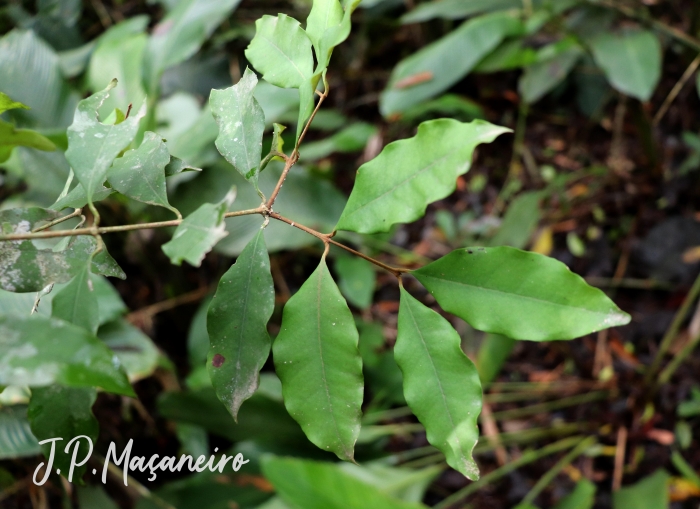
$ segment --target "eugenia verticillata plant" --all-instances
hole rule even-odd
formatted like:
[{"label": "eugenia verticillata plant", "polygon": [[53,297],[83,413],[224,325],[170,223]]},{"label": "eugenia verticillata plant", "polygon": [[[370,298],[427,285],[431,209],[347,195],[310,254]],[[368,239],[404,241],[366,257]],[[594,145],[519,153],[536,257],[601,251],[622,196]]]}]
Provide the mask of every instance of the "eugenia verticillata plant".
[{"label": "eugenia verticillata plant", "polygon": [[[67,159],[73,169],[63,192],[50,208],[20,208],[0,211],[0,288],[12,292],[48,292],[53,284],[66,283],[52,299],[52,316],[0,317],[0,385],[19,384],[34,388],[29,413],[34,434],[40,438],[68,432],[97,436],[96,422],[90,411],[97,389],[134,397],[128,378],[106,344],[94,337],[101,318],[95,292],[103,276],[126,277],[107,251],[101,237],[109,232],[176,226],[172,239],[162,247],[172,263],[197,265],[225,234],[224,218],[258,214],[262,225],[220,281],[208,310],[207,324],[210,341],[207,368],[217,396],[236,420],[240,407],[257,390],[260,370],[271,353],[282,387],[285,406],[313,444],[351,462],[360,429],[363,398],[362,363],[354,317],[326,265],[331,244],[360,257],[395,276],[401,292],[395,358],[402,372],[405,400],[426,429],[428,441],[445,454],[448,464],[472,480],[479,476],[471,453],[478,439],[477,421],[481,408],[481,385],[474,365],[461,350],[459,336],[446,319],[411,295],[401,281],[409,274],[417,279],[445,309],[480,330],[531,341],[569,339],[628,322],[630,318],[599,290],[589,286],[562,263],[542,255],[506,247],[459,249],[417,270],[387,265],[335,240],[335,231],[324,234],[285,216],[274,207],[287,176],[297,162],[307,130],[329,92],[326,71],[334,47],[348,38],[351,15],[360,0],[315,0],[305,28],[286,14],[261,17],[245,56],[266,82],[281,88],[299,89],[300,104],[294,147],[286,152],[281,134],[285,127],[275,123],[271,151],[263,155],[264,113],[253,94],[259,77],[251,68],[230,88],[212,91],[208,103],[219,127],[216,149],[256,189],[261,204],[253,209],[228,211],[235,198],[234,188],[219,203],[205,203],[185,218],[167,201],[166,178],[194,168],[170,155],[162,137],[151,131],[139,132],[141,120],[147,116],[146,103],[126,115],[119,111],[100,122],[97,111],[117,82],[79,102],[68,135]],[[422,218],[428,205],[453,193],[457,177],[468,171],[475,148],[509,130],[481,121],[462,123],[448,118],[421,123],[414,137],[389,143],[376,158],[359,167],[352,193],[335,229],[371,235]],[[279,334],[273,341],[267,331],[275,296],[264,232],[270,221],[280,221],[317,238],[326,247],[317,268],[285,305]],[[171,210],[177,218],[164,222],[103,227],[95,203],[114,193]],[[268,197],[258,185],[258,176],[273,159],[284,163],[280,179]],[[64,221],[82,216],[83,220],[74,229],[65,229]],[[84,227],[84,206],[92,212],[93,222]],[[6,98],[3,108],[23,107]],[[67,464],[67,458],[56,458],[56,465]]]}]

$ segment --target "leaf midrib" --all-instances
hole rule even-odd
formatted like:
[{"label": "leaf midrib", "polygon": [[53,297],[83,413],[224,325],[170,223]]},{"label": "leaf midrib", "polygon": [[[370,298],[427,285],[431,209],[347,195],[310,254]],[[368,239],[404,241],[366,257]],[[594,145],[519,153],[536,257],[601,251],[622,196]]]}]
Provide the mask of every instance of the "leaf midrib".
[{"label": "leaf midrib", "polygon": [[559,303],[552,301],[513,292],[509,292],[492,288],[486,287],[443,278],[436,277],[425,273],[420,273],[420,277],[431,279],[450,284],[458,285],[494,293],[503,294],[509,296],[515,296],[524,299],[534,301],[541,304],[548,304],[554,306],[579,310],[596,315],[610,316],[611,312],[595,311],[584,307],[564,304]]},{"label": "leaf midrib", "polygon": [[[421,330],[418,325],[412,310],[410,301],[406,301],[408,311],[413,323],[414,327],[420,338],[428,359],[435,375],[443,401],[443,405],[449,419],[451,428],[456,431],[456,427],[449,407],[447,403],[447,398],[432,356],[428,348]],[[468,471],[469,465],[465,455],[461,441],[455,432],[454,437],[457,442],[459,449],[462,454],[461,458],[464,464],[465,471]]]}]

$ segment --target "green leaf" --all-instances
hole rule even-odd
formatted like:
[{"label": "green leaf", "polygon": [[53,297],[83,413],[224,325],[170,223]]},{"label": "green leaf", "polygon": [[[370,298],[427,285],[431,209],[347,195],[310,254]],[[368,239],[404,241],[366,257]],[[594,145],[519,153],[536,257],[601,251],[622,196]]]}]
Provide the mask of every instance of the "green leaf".
[{"label": "green leaf", "polygon": [[0,384],[44,386],[56,383],[73,387],[87,387],[98,386],[107,391],[134,397],[133,390],[113,353],[97,338],[83,329],[59,319],[40,316],[24,317],[0,315],[0,329],[4,341],[0,345]]},{"label": "green leaf", "polygon": [[483,340],[478,353],[477,365],[480,376],[481,383],[485,386],[491,383],[498,375],[505,362],[515,346],[515,340],[505,336],[497,334],[487,334]]},{"label": "green leaf", "polygon": [[669,499],[667,483],[669,479],[668,475],[663,469],[659,469],[653,474],[641,480],[633,485],[624,487],[613,493],[613,509],[667,509],[669,506]]},{"label": "green leaf", "polygon": [[150,376],[158,366],[160,355],[159,351],[151,339],[139,329],[133,326],[124,319],[116,319],[101,326],[98,331],[98,337],[112,350],[123,367],[130,381],[134,382]]},{"label": "green leaf", "polygon": [[330,137],[319,141],[305,142],[299,158],[300,161],[316,161],[324,158],[335,152],[346,153],[360,151],[364,149],[369,139],[378,131],[374,125],[363,122],[357,122],[349,125]]},{"label": "green leaf", "polygon": [[403,111],[446,90],[466,76],[477,64],[483,58],[496,48],[506,37],[517,35],[523,31],[521,22],[510,13],[496,12],[467,21],[444,37],[428,45],[400,62],[394,69],[388,84],[380,98],[380,112],[386,117]]},{"label": "green leaf", "polygon": [[15,109],[30,109],[29,107],[20,102],[13,101],[6,93],[0,92],[0,114],[1,114],[8,110]]},{"label": "green leaf", "polygon": [[[66,208],[73,208],[75,209],[84,207],[88,202],[87,194],[84,187],[79,182],[75,187],[64,196],[59,199],[49,207],[54,210],[62,210]],[[100,185],[94,192],[92,198],[93,203],[103,200],[110,196],[115,192],[112,188],[108,188]]]},{"label": "green leaf", "polygon": [[595,501],[596,485],[587,479],[583,478],[576,485],[572,493],[571,493],[557,503],[554,509],[592,509]]},{"label": "green leaf", "polygon": [[338,258],[335,263],[335,268],[339,277],[339,288],[347,300],[360,309],[367,309],[371,305],[376,283],[376,274],[371,263],[361,258],[357,257],[344,256]]},{"label": "green leaf", "polygon": [[561,262],[545,256],[508,247],[484,248],[462,248],[412,273],[433,295],[445,310],[460,317],[479,330],[505,335],[512,338],[539,341],[570,339],[607,328],[629,323],[631,317],[619,309],[601,290],[591,287],[578,275],[573,273]]},{"label": "green leaf", "polygon": [[190,165],[181,159],[173,156],[171,156],[170,161],[165,168],[165,176],[168,177],[187,171],[201,172],[203,170]]},{"label": "green leaf", "polygon": [[13,406],[0,407],[0,460],[4,460],[38,455],[41,451],[37,440],[32,433],[27,417],[27,408],[22,405],[11,405]]},{"label": "green leaf", "polygon": [[148,93],[153,95],[157,89],[159,80],[164,70],[185,61],[196,53],[204,42],[211,36],[214,31],[231,13],[239,4],[241,0],[179,0],[162,20],[154,27],[144,55],[143,70]]},{"label": "green leaf", "polygon": [[180,265],[184,259],[192,265],[198,267],[206,254],[212,249],[217,242],[227,235],[223,221],[224,215],[235,198],[235,191],[230,191],[222,201],[217,204],[203,204],[194,212],[185,218],[175,231],[171,240],[162,246],[163,251],[170,259],[173,264]]},{"label": "green leaf", "polygon": [[319,82],[322,76],[322,73],[318,73],[302,83],[299,88],[299,100],[300,100],[297,124],[296,140],[298,141],[302,133],[307,122],[311,116],[315,108],[315,93]]},{"label": "green leaf", "polygon": [[[324,56],[324,52],[321,47],[322,39],[328,30],[342,22],[344,13],[343,8],[339,0],[314,0],[312,7],[306,22],[306,32],[313,45],[316,55],[319,60]],[[327,61],[324,60],[324,64],[320,64],[321,69],[327,67]]]},{"label": "green leaf", "polygon": [[595,61],[604,71],[612,87],[625,94],[636,98],[642,101],[649,101],[661,77],[662,55],[661,45],[657,37],[653,32],[644,30],[628,30],[618,34],[605,32],[597,36],[589,42]]},{"label": "green leaf", "polygon": [[86,74],[86,85],[91,90],[101,90],[111,79],[117,79],[120,85],[113,91],[100,108],[102,112],[110,112],[117,108],[125,109],[130,104],[140,104],[147,96],[143,85],[142,66],[144,52],[148,38],[145,32],[149,21],[148,16],[138,15],[114,25],[105,31],[97,40]]},{"label": "green leaf", "polygon": [[336,228],[364,233],[387,232],[394,223],[407,223],[419,218],[424,214],[428,204],[446,197],[454,191],[457,177],[468,171],[474,149],[479,144],[492,141],[499,135],[510,130],[479,120],[464,124],[448,118],[421,123],[415,137],[394,142],[386,146],[379,156],[359,168],[353,190]]},{"label": "green leaf", "polygon": [[262,458],[262,471],[266,478],[271,482],[282,499],[292,507],[308,509],[417,509],[426,508],[423,504],[398,500],[384,493],[377,488],[358,479],[340,469],[336,464],[291,458],[281,458],[268,456]]},{"label": "green leaf", "polygon": [[27,129],[17,129],[11,124],[0,120],[0,162],[4,162],[8,159],[13,148],[19,146],[31,147],[38,150],[47,151],[52,151],[57,148],[52,141],[35,131]]},{"label": "green leaf", "polygon": [[307,20],[306,32],[313,44],[318,62],[316,73],[320,72],[327,68],[333,49],[348,38],[351,28],[351,15],[362,0],[352,0],[345,2],[344,9],[338,0],[314,0],[312,8]]},{"label": "green leaf", "polygon": [[313,74],[313,64],[312,45],[309,38],[296,20],[280,13],[278,17],[266,15],[256,21],[256,33],[245,52],[245,56],[257,70],[263,74],[263,78],[269,83],[284,88],[299,88],[306,82],[310,80]]},{"label": "green leaf", "polygon": [[494,246],[505,245],[521,249],[525,247],[534,233],[541,218],[542,214],[540,203],[542,199],[541,193],[536,191],[521,193],[508,207],[500,227],[498,231],[490,241],[490,245]]},{"label": "green leaf", "polygon": [[422,3],[399,19],[403,24],[418,23],[430,20],[435,18],[450,19],[459,19],[484,12],[517,8],[522,7],[522,0],[472,0],[468,2],[464,2],[464,0],[437,0],[430,2]]},{"label": "green leaf", "polygon": [[87,263],[66,286],[58,292],[52,300],[52,316],[66,321],[84,329],[94,335],[97,331],[99,323],[99,312],[98,301],[94,292],[94,287],[89,268]]},{"label": "green leaf", "polygon": [[577,63],[583,54],[583,49],[570,39],[565,40],[542,49],[538,54],[538,61],[532,65],[527,67],[519,82],[519,91],[526,103],[531,104],[538,101],[562,82]]},{"label": "green leaf", "polygon": [[119,124],[115,125],[106,125],[101,123],[98,118],[97,111],[109,94],[110,90],[117,85],[114,79],[105,90],[98,92],[79,102],[72,125],[68,128],[68,149],[65,154],[66,158],[74,171],[76,177],[86,191],[88,203],[92,203],[92,197],[96,190],[100,188],[106,179],[108,170],[119,153],[129,145],[137,133],[140,119],[145,115],[146,109],[145,102],[138,112]]},{"label": "green leaf", "polygon": [[241,404],[253,395],[259,384],[259,373],[269,355],[271,342],[267,329],[267,324],[274,309],[274,288],[270,270],[270,264],[262,228],[239,256],[236,262],[221,278],[207,315],[207,329],[209,334],[210,346],[207,358],[207,369],[218,397],[236,420]]},{"label": "green leaf", "polygon": [[428,441],[444,453],[448,464],[473,481],[479,478],[479,470],[471,454],[478,440],[478,416],[481,410],[482,391],[477,369],[461,349],[460,337],[447,320],[412,297],[405,289],[401,288],[397,338],[394,350],[394,355],[403,375],[404,395],[409,406],[421,423],[425,426]]},{"label": "green leaf", "polygon": [[324,257],[315,271],[285,306],[280,332],[273,344],[274,367],[282,383],[285,405],[290,415],[300,424],[310,441],[322,449],[336,454],[340,459],[353,461],[354,445],[359,435],[363,386],[362,363],[358,348],[358,335],[351,312],[331,276]]},{"label": "green leaf", "polygon": [[387,495],[406,501],[419,503],[424,497],[426,490],[445,468],[440,465],[433,465],[425,468],[417,469],[406,467],[394,467],[388,466],[380,459],[370,463],[366,463],[361,466],[353,463],[345,463],[339,464],[340,469],[360,480],[375,487]]},{"label": "green leaf", "polygon": [[[38,249],[31,240],[22,241],[0,242],[0,288],[13,292],[38,292],[50,284],[67,282],[83,269],[89,258],[95,250],[97,244],[94,238],[90,236],[72,237],[65,250],[59,251],[48,249]],[[39,208],[9,209],[0,212],[0,228],[3,234],[26,233],[38,225],[43,224],[58,217],[56,212]],[[93,273],[125,279],[125,275],[104,248],[100,253],[93,257],[91,269]]]},{"label": "green leaf", "polygon": [[123,156],[115,160],[107,175],[111,187],[124,195],[141,202],[167,208],[180,216],[179,212],[169,204],[167,194],[165,178],[165,168],[170,162],[170,155],[164,141],[158,134],[146,131],[141,145],[136,149],[127,151]]},{"label": "green leaf", "polygon": [[24,120],[23,125],[28,127],[65,128],[70,123],[72,114],[79,97],[77,93],[70,88],[62,76],[58,56],[52,48],[32,30],[14,29],[0,39],[0,73],[0,89],[15,100],[27,105],[32,109],[13,111],[13,116]]},{"label": "green leaf", "polygon": [[[48,387],[37,387],[32,389],[32,395],[28,409],[28,417],[34,436],[40,441],[55,438],[63,438],[55,443],[53,465],[66,479],[70,475],[73,481],[80,481],[88,467],[86,463],[71,470],[71,460],[75,444],[71,445],[68,454],[64,451],[70,440],[81,435],[89,437],[95,443],[99,433],[99,424],[91,410],[97,395],[95,388],[73,388],[54,385]],[[91,451],[84,438],[77,440],[79,447],[75,457],[78,462]],[[50,455],[53,443],[48,443],[41,446],[42,452],[47,459]]]},{"label": "green leaf", "polygon": [[258,81],[254,72],[246,68],[244,75],[236,85],[224,90],[212,90],[209,101],[211,111],[219,127],[219,134],[216,140],[216,146],[219,151],[231,165],[257,188],[257,184],[262,154],[262,139],[265,126],[265,120],[262,109],[253,95],[254,90]]}]

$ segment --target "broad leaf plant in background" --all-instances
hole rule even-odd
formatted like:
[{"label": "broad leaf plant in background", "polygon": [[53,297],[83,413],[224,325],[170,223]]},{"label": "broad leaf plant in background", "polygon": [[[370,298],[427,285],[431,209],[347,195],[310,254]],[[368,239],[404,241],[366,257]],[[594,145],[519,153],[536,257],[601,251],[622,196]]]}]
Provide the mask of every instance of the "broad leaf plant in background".
[{"label": "broad leaf plant in background", "polygon": [[[461,350],[459,335],[442,315],[412,296],[402,282],[415,277],[443,308],[479,330],[530,341],[570,339],[630,321],[610,299],[553,258],[509,247],[464,247],[418,269],[389,266],[334,239],[339,231],[373,234],[422,218],[428,205],[453,193],[458,177],[468,171],[475,148],[509,131],[481,120],[464,123],[447,118],[423,122],[414,137],[391,143],[358,169],[353,191],[332,232],[323,233],[283,214],[284,184],[304,150],[302,142],[330,89],[325,75],[334,48],[349,36],[351,15],[360,0],[315,0],[305,25],[284,14],[260,17],[245,55],[251,64],[235,86],[210,92],[209,108],[218,126],[216,148],[254,190],[258,206],[233,210],[238,191],[234,186],[222,201],[201,204],[185,217],[167,201],[166,178],[181,178],[184,170],[199,170],[170,153],[164,137],[154,131],[152,98],[167,58],[176,58],[167,39],[153,37],[142,51],[153,75],[146,84],[109,82],[106,88],[78,102],[67,135],[65,157],[71,169],[64,190],[50,208],[13,208],[0,211],[0,287],[8,292],[37,294],[25,316],[0,315],[0,384],[32,388],[28,414],[33,434],[40,439],[71,433],[96,437],[98,429],[90,410],[98,390],[134,397],[129,381],[137,378],[126,359],[118,357],[96,334],[114,300],[105,277],[126,277],[109,253],[102,237],[112,232],[175,226],[172,239],[161,247],[172,263],[197,265],[227,234],[225,219],[258,215],[257,229],[221,280],[206,313],[210,344],[205,365],[217,397],[234,418],[258,389],[261,370],[271,351],[287,411],[314,445],[352,463],[361,425],[364,385],[356,322],[328,267],[328,251],[333,245],[395,276],[401,295],[394,357],[403,375],[403,391],[407,404],[426,429],[428,441],[445,455],[448,465],[472,480],[479,479],[479,469],[471,454],[478,440],[477,420],[481,409],[481,384],[475,366]],[[285,305],[279,334],[272,340],[267,329],[276,301],[265,234],[271,222],[280,222],[314,237],[326,247],[315,271]],[[400,64],[381,104],[387,115],[435,94],[467,71],[449,66],[449,36]],[[299,90],[298,126],[290,149],[284,146],[283,126],[276,123],[269,153],[263,150],[266,114],[256,98],[259,76],[270,86]],[[95,203],[114,194],[169,210],[176,218],[156,223],[103,227]],[[617,63],[607,61],[611,45],[623,44],[651,59],[656,49],[646,33],[636,33],[625,39],[596,40],[592,51],[616,88],[635,94],[643,79],[625,74],[616,79]],[[487,52],[524,29],[516,18],[500,12],[472,20],[456,30],[469,32]],[[15,145],[51,151],[55,143],[37,132],[1,122],[0,157],[7,159]],[[564,69],[572,67],[581,54],[575,43],[564,41],[551,55]],[[101,115],[118,87],[125,87],[133,109]],[[415,88],[396,85],[419,71],[441,77]],[[530,91],[538,71],[534,68],[522,78],[526,97],[537,98],[546,90]],[[8,91],[0,97],[2,111],[26,107]],[[59,452],[56,463],[67,476],[68,455]],[[281,467],[268,465],[266,472],[274,478]],[[275,183],[261,177],[275,170]],[[50,314],[28,312],[50,306]],[[535,55],[541,66],[551,61]]]}]

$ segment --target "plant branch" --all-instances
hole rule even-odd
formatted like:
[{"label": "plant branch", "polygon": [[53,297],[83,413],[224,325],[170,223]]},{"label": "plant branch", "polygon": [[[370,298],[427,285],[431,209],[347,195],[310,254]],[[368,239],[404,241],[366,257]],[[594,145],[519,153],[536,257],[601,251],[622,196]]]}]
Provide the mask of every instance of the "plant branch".
[{"label": "plant branch", "polygon": [[46,224],[36,228],[31,231],[31,233],[35,233],[52,227],[65,221],[78,216],[82,214],[82,209],[80,208],[74,210],[74,212],[70,214],[57,219]]},{"label": "plant branch", "polygon": [[326,85],[324,92],[320,94],[320,98],[307,122],[303,129],[292,153],[286,160],[284,169],[271,195],[266,204],[266,207],[271,210],[291,167],[296,163],[299,157],[299,151],[298,149],[304,138],[311,124],[325,99],[328,95],[329,89]]}]

